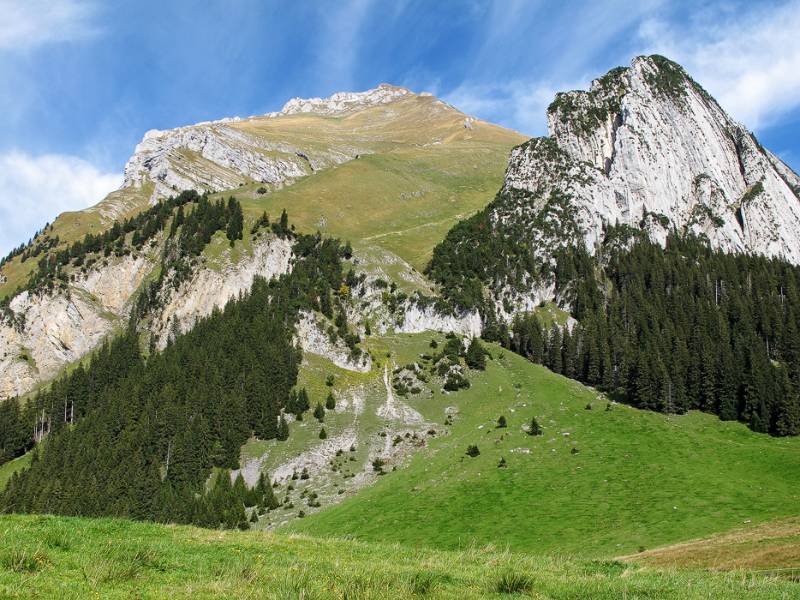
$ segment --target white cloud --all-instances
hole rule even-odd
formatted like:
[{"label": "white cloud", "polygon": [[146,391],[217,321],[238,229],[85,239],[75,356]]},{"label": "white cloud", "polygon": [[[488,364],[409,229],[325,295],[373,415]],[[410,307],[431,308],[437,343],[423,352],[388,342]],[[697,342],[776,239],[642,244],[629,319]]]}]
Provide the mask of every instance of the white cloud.
[{"label": "white cloud", "polygon": [[662,20],[648,20],[641,27],[639,32],[647,53],[660,53],[682,64],[693,77],[714,96],[727,111],[750,128],[757,129],[771,125],[800,104],[800,5],[800,1],[793,0],[780,6],[759,6],[754,2],[748,11],[719,9],[708,11],[690,25],[669,23]]},{"label": "white cloud", "polygon": [[463,84],[448,94],[444,99],[463,112],[516,129],[525,134],[539,136],[547,134],[546,117],[546,110],[558,91],[585,88],[589,83],[584,81],[558,84],[540,81],[531,82],[520,80],[514,80],[503,84]]},{"label": "white cloud", "polygon": [[47,222],[52,222],[57,215],[65,211],[83,209],[99,201],[111,191],[118,188],[122,182],[122,175],[103,173],[90,163],[78,157],[52,154],[36,156],[14,151],[0,154],[0,256],[4,256],[14,247],[26,241]]},{"label": "white cloud", "polygon": [[51,43],[84,39],[97,33],[97,28],[93,22],[96,12],[96,3],[83,0],[0,0],[0,50],[27,50]]}]

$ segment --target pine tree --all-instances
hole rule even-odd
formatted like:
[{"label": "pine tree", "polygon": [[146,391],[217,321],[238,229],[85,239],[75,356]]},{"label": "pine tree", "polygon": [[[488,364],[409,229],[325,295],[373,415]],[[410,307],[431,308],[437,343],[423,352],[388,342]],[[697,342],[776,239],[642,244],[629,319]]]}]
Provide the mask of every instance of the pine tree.
[{"label": "pine tree", "polygon": [[547,365],[554,373],[561,373],[563,369],[562,358],[562,341],[561,330],[555,323],[551,329],[551,330],[548,342],[548,361]]},{"label": "pine tree", "polygon": [[543,432],[536,418],[532,417],[528,430],[529,435],[534,436],[540,436]]},{"label": "pine tree", "polygon": [[276,436],[276,439],[280,441],[286,441],[289,436],[289,429],[288,424],[285,419],[282,413],[279,418]]},{"label": "pine tree", "polygon": [[313,414],[316,419],[321,423],[324,421],[325,414],[325,410],[321,403],[318,402],[315,407]]},{"label": "pine tree", "polygon": [[477,336],[471,340],[471,341],[466,352],[465,361],[468,367],[478,370],[485,370],[486,366],[486,351],[481,344]]},{"label": "pine tree", "polygon": [[329,392],[326,399],[325,405],[325,409],[328,410],[334,410],[336,406],[336,402],[333,394],[330,390]]},{"label": "pine tree", "polygon": [[323,440],[326,439],[327,439],[327,433],[324,427],[323,426],[320,430],[319,435],[319,439]]}]

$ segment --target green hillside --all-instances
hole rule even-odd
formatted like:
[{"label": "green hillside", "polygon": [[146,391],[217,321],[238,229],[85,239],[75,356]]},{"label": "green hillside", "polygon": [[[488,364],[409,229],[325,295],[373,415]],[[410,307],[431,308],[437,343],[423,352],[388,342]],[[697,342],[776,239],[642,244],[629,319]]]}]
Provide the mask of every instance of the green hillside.
[{"label": "green hillside", "polygon": [[[408,467],[386,474],[373,486],[338,505],[291,524],[291,531],[451,549],[490,544],[530,553],[564,552],[590,556],[620,555],[730,529],[747,522],[756,523],[779,516],[796,514],[800,501],[800,438],[778,439],[748,431],[743,424],[723,422],[713,415],[693,412],[683,416],[665,415],[607,402],[603,395],[492,345],[493,359],[484,373],[470,372],[471,389],[455,393],[411,396],[407,401],[430,421],[443,423],[446,409],[459,411],[448,435],[434,439],[412,459]],[[543,429],[544,435],[531,438],[524,429],[534,415]],[[464,454],[469,444],[477,445],[481,454],[473,459]],[[406,343],[400,362],[413,355],[413,344]],[[495,428],[501,414],[507,418],[508,428]],[[429,350],[419,335],[416,353]],[[502,458],[507,466],[497,467]]]},{"label": "green hillside", "polygon": [[712,573],[700,571],[661,570],[613,561],[593,561],[523,556],[482,547],[457,553],[257,532],[225,532],[106,519],[95,520],[48,517],[0,516],[0,598],[107,598],[193,598],[325,599],[446,598],[633,598],[787,598],[797,591],[795,582],[738,573]]}]

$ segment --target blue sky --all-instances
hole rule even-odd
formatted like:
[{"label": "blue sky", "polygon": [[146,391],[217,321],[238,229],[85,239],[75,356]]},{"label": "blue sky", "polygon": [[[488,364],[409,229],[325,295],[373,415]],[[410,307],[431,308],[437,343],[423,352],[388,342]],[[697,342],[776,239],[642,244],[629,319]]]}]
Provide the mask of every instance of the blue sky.
[{"label": "blue sky", "polygon": [[677,60],[737,118],[756,132],[763,143],[800,171],[800,0],[765,2],[672,2],[656,0],[629,2],[397,0],[277,1],[226,0],[182,1],[0,0],[0,255],[27,239],[38,227],[62,211],[92,205],[120,183],[123,165],[146,130],[168,128],[226,116],[244,116],[277,110],[291,97],[325,96],[337,91],[363,90],[387,82],[434,93],[470,113],[532,135],[546,133],[544,111],[556,90],[580,88],[613,66],[628,64],[633,55],[658,52]]}]

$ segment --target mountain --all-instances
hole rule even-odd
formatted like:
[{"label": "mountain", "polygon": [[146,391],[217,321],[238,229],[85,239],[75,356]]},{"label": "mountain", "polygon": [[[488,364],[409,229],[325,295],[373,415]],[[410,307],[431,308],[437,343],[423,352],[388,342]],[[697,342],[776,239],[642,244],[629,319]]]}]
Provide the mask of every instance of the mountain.
[{"label": "mountain", "polygon": [[[159,273],[166,235],[156,231],[147,244],[124,252],[85,254],[80,250],[59,268],[58,286],[49,289],[27,283],[57,253],[109,230],[115,220],[133,219],[156,206],[156,201],[189,189],[210,194],[211,202],[235,194],[242,205],[248,228],[266,211],[276,220],[285,207],[296,227],[352,240],[364,269],[411,289],[428,287],[413,267],[422,268],[434,246],[453,223],[484,205],[499,182],[509,150],[524,138],[518,134],[468,116],[432,96],[384,85],[368,92],[335,94],[329,99],[290,100],[280,112],[244,119],[229,119],[170,130],[148,132],[126,165],[123,187],[87,211],[62,215],[25,249],[1,265],[9,280],[0,290],[6,297],[0,328],[0,397],[24,394],[96,348],[100,342],[126,323],[135,296]],[[256,274],[270,278],[288,270],[292,253],[284,241],[247,238],[229,248],[221,231],[202,251],[191,271],[162,302],[161,314],[152,316],[150,327],[161,348],[174,328],[186,331],[199,318],[250,288]]]},{"label": "mountain", "polygon": [[[796,264],[800,262],[800,178],[721,109],[717,102],[678,65],[660,56],[636,57],[629,68],[615,69],[593,82],[589,91],[560,93],[548,109],[549,141],[535,140],[513,152],[504,186],[504,190],[535,192],[544,196],[556,191],[572,194],[587,248],[592,249],[600,237],[604,225],[623,224],[647,229],[649,236],[663,245],[668,230],[674,229],[707,236],[711,246],[729,252],[744,252],[782,258]],[[556,146],[551,154],[547,144]]]},{"label": "mountain", "polygon": [[[2,264],[14,285],[2,309],[0,373],[8,394],[29,393],[0,402],[0,510],[88,517],[117,517],[223,528],[292,530],[449,549],[500,543],[527,553],[566,552],[600,560],[576,563],[593,579],[553,588],[504,575],[493,591],[669,595],[676,587],[625,587],[634,572],[611,557],[754,524],[789,516],[797,502],[797,447],[800,428],[800,267],[792,261],[795,176],[734,122],[678,66],[659,57],[642,57],[598,80],[590,91],[558,96],[550,109],[551,137],[530,139],[467,116],[435,98],[384,85],[369,92],[290,102],[279,113],[148,134],[127,166],[125,187],[88,212],[64,215]],[[22,551],[1,559],[5,565],[31,565]],[[791,566],[789,553],[770,563],[769,567]],[[762,235],[772,219],[775,243]],[[137,553],[138,574],[150,564]]]},{"label": "mountain", "polygon": [[624,225],[644,233],[662,247],[671,231],[704,237],[712,247],[727,252],[756,254],[800,264],[800,177],[758,143],[754,135],[730,118],[710,95],[678,65],[660,56],[637,57],[628,68],[616,68],[592,82],[590,90],[559,93],[548,109],[549,136],[532,139],[513,150],[501,190],[487,211],[487,223],[503,237],[515,237],[530,250],[532,262],[526,277],[516,273],[517,282],[496,280],[491,286],[499,315],[509,321],[513,313],[531,309],[554,294],[552,278],[537,278],[534,272],[546,265],[553,265],[555,251],[578,244],[594,255],[600,247],[607,227]]}]

